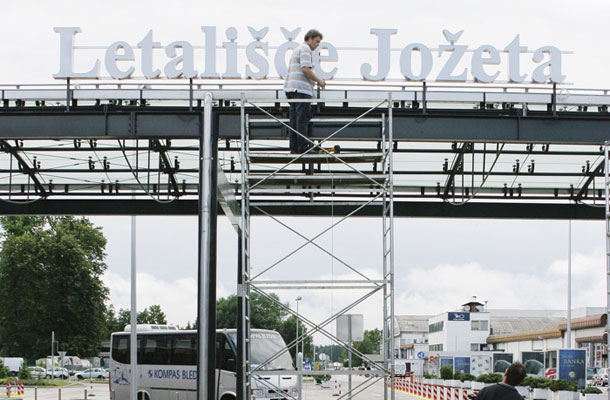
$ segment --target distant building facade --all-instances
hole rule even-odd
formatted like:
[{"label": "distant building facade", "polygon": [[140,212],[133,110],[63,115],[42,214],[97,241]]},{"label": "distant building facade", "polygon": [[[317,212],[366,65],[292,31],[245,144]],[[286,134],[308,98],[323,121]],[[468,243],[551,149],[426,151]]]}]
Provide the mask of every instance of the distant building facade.
[{"label": "distant building facade", "polygon": [[547,368],[557,367],[557,350],[564,348],[587,348],[588,367],[608,367],[605,327],[606,323],[605,308],[580,308],[572,311],[571,330],[571,346],[568,346],[566,333],[567,329],[566,311],[558,310],[487,310],[486,306],[473,300],[463,305],[458,311],[447,312],[434,316],[395,316],[394,346],[395,357],[401,359],[425,359],[428,364],[437,367],[442,358],[461,357],[471,357],[471,361],[484,359],[489,360],[490,368],[500,360],[521,360],[525,358],[535,358]]}]

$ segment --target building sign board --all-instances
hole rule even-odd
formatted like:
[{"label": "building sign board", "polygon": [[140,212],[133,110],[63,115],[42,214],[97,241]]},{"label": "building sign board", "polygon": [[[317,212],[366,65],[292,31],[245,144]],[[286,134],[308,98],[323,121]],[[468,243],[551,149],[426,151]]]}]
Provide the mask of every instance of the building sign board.
[{"label": "building sign board", "polygon": [[449,312],[448,315],[448,321],[470,321],[470,313],[468,312]]},{"label": "building sign board", "polygon": [[586,373],[587,367],[586,362],[587,358],[586,349],[559,349],[558,374],[558,378],[573,382],[577,382],[579,389],[584,389],[586,385]]},{"label": "building sign board", "polygon": [[476,376],[491,373],[491,357],[488,355],[470,355],[470,373]]},{"label": "building sign board", "polygon": [[[82,31],[80,27],[55,27],[54,31],[59,35],[60,70],[53,76],[57,79],[97,79],[108,76],[113,79],[129,79],[135,76],[151,79],[266,79],[271,75],[284,79],[287,74],[287,60],[291,51],[299,45],[304,34],[299,27],[295,29],[280,28],[284,42],[271,44],[265,40],[269,27],[258,29],[248,26],[248,34],[239,37],[236,27],[229,27],[223,34],[214,26],[201,26],[201,39],[194,44],[184,40],[177,40],[167,43],[156,42],[153,30],[143,33],[135,45],[122,40],[103,45],[103,56],[88,60],[85,66],[77,61],[75,51],[86,46],[75,46],[76,38]],[[359,65],[360,78],[365,81],[385,81],[391,74],[405,81],[468,82],[494,83],[500,77],[511,83],[562,83],[565,79],[562,69],[562,51],[555,46],[545,45],[532,50],[523,43],[519,34],[501,47],[488,44],[458,44],[464,31],[452,32],[443,29],[444,41],[435,48],[420,42],[404,43],[397,40],[398,29],[373,28],[368,31],[376,42],[376,49],[359,48],[373,54],[361,60],[345,57],[345,64]],[[340,55],[349,50],[325,41],[313,52],[314,70],[319,77],[326,80],[341,77]]]},{"label": "building sign board", "polygon": [[454,362],[454,371],[458,371],[462,373],[462,374],[466,373],[470,373],[470,357],[455,357]]},{"label": "building sign board", "polygon": [[440,365],[441,369],[443,366],[450,366],[452,369],[453,367],[453,360],[452,356],[451,358],[442,357],[441,359],[440,357]]}]

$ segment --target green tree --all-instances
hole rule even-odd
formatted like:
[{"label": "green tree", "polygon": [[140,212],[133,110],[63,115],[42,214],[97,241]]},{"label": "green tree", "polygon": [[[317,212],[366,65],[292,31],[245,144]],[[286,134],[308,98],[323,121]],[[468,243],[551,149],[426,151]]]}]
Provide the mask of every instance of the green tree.
[{"label": "green tree", "polygon": [[20,367],[20,368],[17,375],[20,380],[31,380],[32,378],[31,372],[30,371],[27,367],[25,363]]},{"label": "green tree", "polygon": [[[275,330],[279,330],[286,313],[282,308],[271,300],[257,293],[251,293],[250,298],[250,304],[251,324],[252,328],[257,328]],[[217,328],[237,328],[237,295],[230,295],[226,298],[221,298],[217,300]],[[281,301],[276,294],[272,293],[269,295],[277,302]]]},{"label": "green tree", "polygon": [[167,324],[166,315],[161,309],[160,305],[152,305],[138,313],[137,319],[138,323],[145,324],[159,324],[163,325]]},{"label": "green tree", "polygon": [[[292,315],[285,319],[277,330],[281,335],[287,345],[293,342],[296,338],[296,317]],[[313,341],[312,337],[306,337],[304,345],[304,358],[309,357],[313,362]],[[307,334],[308,328],[299,322],[299,352],[303,346],[302,339],[303,334]],[[295,350],[297,349],[293,345],[289,350],[294,362],[296,361]]]},{"label": "green tree", "polygon": [[316,346],[316,352],[315,350],[316,355],[322,354],[322,353],[326,354],[329,358],[329,362],[343,362],[343,359],[341,357],[343,347],[339,345],[325,345],[323,346]]},{"label": "green tree", "polygon": [[114,305],[108,305],[105,315],[106,327],[106,333],[105,337],[108,338],[110,337],[111,333],[120,331],[125,327],[121,327],[118,318],[118,316],[115,310]]},{"label": "green tree", "polygon": [[85,357],[98,354],[99,344],[105,333],[105,301],[109,292],[100,279],[107,267],[104,262],[106,241],[100,228],[96,227],[86,218],[63,217],[0,217],[0,225],[3,231],[0,255],[0,341],[0,353],[7,355],[20,355],[28,359],[35,359],[48,354],[51,331],[55,331],[55,339],[60,342],[60,349],[72,354]]},{"label": "green tree", "polygon": [[[110,305],[107,310],[106,315],[106,327],[109,332],[110,333],[124,330],[125,326],[131,323],[130,311],[126,309],[120,309],[118,313],[115,313],[113,305]],[[159,305],[152,305],[137,313],[137,324],[159,324],[163,325],[167,324],[166,316]]]},{"label": "green tree", "polygon": [[[289,344],[295,340],[296,336],[296,320],[295,316],[288,316],[287,312],[277,304],[280,300],[278,295],[272,292],[269,296],[275,301],[257,293],[252,293],[250,297],[251,301],[251,306],[250,311],[252,324],[252,328],[257,328],[274,330],[280,333],[286,343]],[[217,328],[237,328],[237,295],[231,295],[226,298],[221,298],[217,300]],[[305,339],[305,357],[313,358],[313,340],[310,336]],[[290,353],[295,361],[295,346],[291,346]],[[301,332],[307,333],[307,328],[299,323]],[[193,326],[196,330],[196,320]]]},{"label": "green tree", "polygon": [[[382,332],[378,329],[374,329],[372,330],[365,330],[363,334],[363,340],[358,342],[354,342],[353,345],[354,348],[363,354],[379,354],[381,343]],[[357,367],[362,365],[362,359],[358,356],[356,354],[352,354],[352,365]],[[348,358],[348,353],[346,349],[343,349],[342,354],[344,360]]]}]

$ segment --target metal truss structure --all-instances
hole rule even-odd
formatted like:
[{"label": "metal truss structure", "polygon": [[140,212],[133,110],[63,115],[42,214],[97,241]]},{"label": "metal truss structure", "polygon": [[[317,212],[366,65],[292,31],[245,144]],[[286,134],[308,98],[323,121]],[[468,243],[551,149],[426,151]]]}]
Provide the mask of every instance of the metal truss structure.
[{"label": "metal truss structure", "polygon": [[[281,90],[249,85],[234,88],[224,83],[218,86],[81,83],[63,88],[40,86],[0,87],[0,149],[0,210],[6,214],[197,214],[198,156],[203,120],[201,102],[206,91],[214,95],[213,130],[219,142],[219,167],[239,198],[240,97],[260,103],[261,109],[248,109],[248,114],[266,118],[251,127],[251,136],[268,144],[268,154],[286,154],[287,129],[271,118],[287,119],[287,106]],[[322,140],[341,127],[342,121],[353,119],[392,93],[395,215],[400,216],[449,217],[603,219],[603,143],[610,135],[608,106],[610,98],[606,91],[558,90],[554,87],[478,86],[463,87],[409,86],[344,87],[336,84],[334,89],[323,91],[316,102],[312,140]],[[251,200],[257,204],[254,214],[264,211],[274,215],[327,215],[331,206],[328,197],[311,189],[308,193],[286,190],[286,182],[276,179],[266,182]],[[378,153],[381,141],[374,121],[379,119],[382,111],[374,110],[334,136],[331,145],[339,144],[346,154]],[[358,206],[363,197],[349,192],[334,195],[334,212],[346,216]],[[372,159],[363,168],[367,174],[378,174],[379,163]],[[360,210],[358,215],[381,215],[375,204]],[[337,163],[334,173],[340,174],[344,166]],[[130,199],[133,195],[139,201],[136,207]]]},{"label": "metal truss structure", "polygon": [[[248,382],[256,370],[249,367],[249,296],[254,292],[271,299],[267,290],[318,290],[323,288],[361,290],[367,293],[320,322],[297,316],[309,329],[309,336],[317,332],[365,357],[326,330],[331,323],[377,293],[382,297],[384,362],[375,364],[377,378],[392,378],[393,292],[393,217],[533,218],[538,219],[605,219],[610,237],[608,157],[604,144],[610,137],[610,95],[604,90],[559,89],[555,86],[437,86],[411,83],[360,85],[350,82],[332,82],[315,99],[310,140],[318,147],[298,157],[287,153],[287,102],[279,85],[217,82],[159,83],[68,82],[64,85],[0,85],[0,215],[57,214],[88,215],[200,215],[200,270],[209,275],[199,281],[199,313],[212,312],[215,301],[214,226],[217,202],[239,234],[238,274],[240,375],[240,400],[250,396]],[[304,240],[302,247],[314,247],[354,274],[354,278],[337,280],[295,278],[290,280],[266,277],[301,248],[290,249],[282,258],[259,271],[253,261],[251,216],[264,216]],[[354,217],[381,217],[383,250],[379,276],[369,276],[316,242],[317,238],[290,227],[281,216],[332,216],[343,220]],[[213,380],[214,344],[199,356],[204,375]],[[208,331],[201,345],[214,337],[213,326],[200,326],[200,332]],[[207,392],[204,379],[197,384],[212,400],[214,392]],[[289,307],[279,304],[289,314],[297,314]],[[352,393],[366,389],[366,385],[355,388]],[[218,190],[202,192],[211,185]]]},{"label": "metal truss structure", "polygon": [[[374,366],[369,378],[352,388],[351,374],[359,372],[353,370],[337,371],[333,373],[348,375],[349,388],[339,399],[360,393],[380,380],[391,382],[390,389],[385,385],[385,399],[394,399],[393,381],[394,283],[393,211],[393,163],[392,102],[390,94],[387,99],[371,107],[353,119],[332,119],[343,125],[321,140],[313,142],[302,132],[293,131],[307,140],[312,147],[302,155],[270,152],[265,143],[252,137],[253,128],[262,124],[276,124],[292,131],[285,121],[276,117],[256,102],[243,98],[240,103],[241,151],[241,204],[242,220],[238,304],[240,312],[240,334],[238,338],[239,366],[237,381],[243,383],[238,393],[238,398],[250,399],[252,376],[274,374],[265,367],[268,363],[294,346],[296,355],[299,351],[299,342],[317,333],[344,347],[349,353],[354,353]],[[315,242],[323,235],[356,214],[359,210],[375,203],[381,211],[382,231],[376,236],[382,239],[383,251],[378,267],[379,280],[362,271],[362,266],[351,265],[334,253]],[[347,194],[362,199],[362,205],[314,235],[309,236],[249,200],[254,197],[269,196],[275,193],[290,197],[328,197],[332,203],[333,197]],[[296,339],[268,360],[254,366],[250,359],[250,297],[251,293],[257,293],[296,318],[298,322],[310,329],[303,337]],[[383,356],[383,363],[373,361],[331,331],[331,327],[340,316],[345,315],[365,301],[370,301],[377,293],[381,293]],[[359,291],[347,305],[318,321],[303,316],[271,295],[270,290],[284,291],[354,290]],[[251,266],[254,249],[250,244],[253,233],[250,209],[257,209],[260,214],[272,220],[277,230],[264,232],[273,237],[281,235],[286,229],[304,242],[292,247],[269,265],[265,265],[255,272]],[[274,270],[285,268],[291,258],[308,246],[315,247],[355,276],[351,279],[307,279],[306,271],[290,268],[291,279],[271,279]],[[373,152],[345,152],[337,145],[329,147],[335,137],[350,126],[364,121],[377,129],[379,148]],[[292,398],[292,394],[282,392],[280,387],[268,379],[265,383],[271,393],[281,393],[283,398]],[[363,171],[361,166],[373,163],[379,166],[377,171]],[[312,371],[303,371],[298,360],[297,373],[300,380],[304,374],[311,375]],[[375,110],[385,111],[379,118],[366,118]],[[324,124],[325,119],[317,119],[311,125]],[[257,113],[252,116],[246,112],[246,106]],[[275,371],[275,374],[285,374],[285,371]]]}]

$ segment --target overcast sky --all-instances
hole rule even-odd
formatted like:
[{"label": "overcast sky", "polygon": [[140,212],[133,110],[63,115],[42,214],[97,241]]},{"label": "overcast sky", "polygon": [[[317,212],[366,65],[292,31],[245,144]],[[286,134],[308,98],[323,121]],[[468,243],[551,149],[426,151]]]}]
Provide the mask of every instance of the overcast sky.
[{"label": "overcast sky", "polygon": [[[502,50],[519,33],[521,43],[532,50],[548,44],[573,53],[563,55],[563,70],[568,84],[561,89],[584,88],[607,89],[610,61],[607,42],[607,17],[610,13],[610,3],[603,1],[570,2],[566,1],[427,1],[423,2],[317,1],[292,2],[280,1],[103,1],[35,1],[3,2],[0,17],[0,83],[51,83],[59,68],[59,39],[53,28],[59,26],[80,26],[83,32],[76,37],[77,45],[106,46],[119,39],[135,45],[153,28],[155,39],[163,44],[183,39],[198,47],[203,45],[202,25],[218,26],[218,44],[225,39],[226,27],[237,27],[239,45],[251,42],[247,27],[271,28],[265,39],[275,46],[284,42],[279,28],[317,27],[334,46],[376,46],[376,38],[368,32],[370,28],[397,28],[399,33],[391,38],[393,48],[420,41],[432,49],[446,43],[441,30],[465,31],[458,43],[474,48],[488,43]],[[396,314],[435,314],[454,309],[474,295],[494,308],[562,309],[567,305],[568,222],[423,219],[400,219],[396,221]],[[194,320],[196,309],[197,220],[193,217],[139,217],[137,250],[138,270],[138,309],[159,303],[171,322],[181,325]],[[573,307],[605,306],[604,224],[600,222],[574,222],[573,226]],[[381,258],[380,220],[364,219],[343,223],[321,240],[339,256],[367,271],[378,269]],[[110,301],[118,308],[129,307],[129,217],[96,217],[92,220],[103,228],[108,240],[108,271],[104,278],[111,290]],[[299,238],[273,227],[271,222],[257,218],[253,223],[255,246],[253,268],[260,268],[283,255]],[[236,237],[229,223],[221,217],[219,225],[218,256],[218,294],[223,297],[235,291],[236,269]],[[295,270],[336,279],[349,272],[318,252],[311,250],[301,252],[278,270],[278,276],[294,276]],[[277,292],[285,302],[302,295],[300,310],[307,316],[320,321],[347,301],[347,293]],[[365,314],[365,328],[381,327],[379,298],[357,309]],[[286,218],[292,224],[313,233],[331,225],[329,218]],[[353,77],[358,74],[360,62],[339,61],[340,76]],[[91,53],[77,52],[76,67],[90,67]],[[362,57],[376,66],[376,55],[371,53]]]}]

